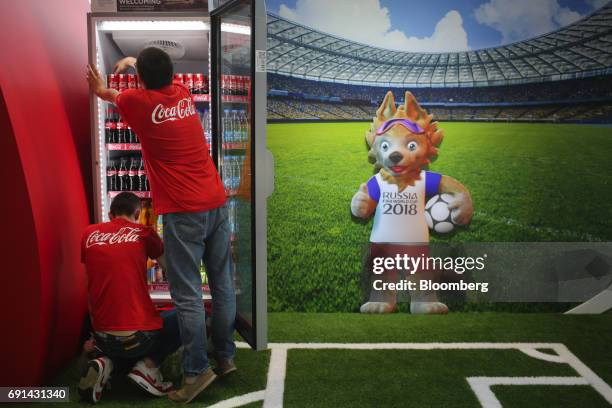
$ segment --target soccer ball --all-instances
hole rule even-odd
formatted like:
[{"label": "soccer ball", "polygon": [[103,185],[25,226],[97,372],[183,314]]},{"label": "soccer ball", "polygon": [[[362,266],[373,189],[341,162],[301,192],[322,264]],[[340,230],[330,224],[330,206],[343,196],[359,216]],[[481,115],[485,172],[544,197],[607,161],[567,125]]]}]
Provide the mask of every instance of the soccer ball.
[{"label": "soccer ball", "polygon": [[449,233],[454,229],[455,225],[453,221],[453,214],[457,210],[450,211],[448,208],[448,204],[453,201],[454,198],[452,194],[444,193],[432,197],[426,204],[425,209],[425,216],[428,227],[435,232],[440,233]]}]

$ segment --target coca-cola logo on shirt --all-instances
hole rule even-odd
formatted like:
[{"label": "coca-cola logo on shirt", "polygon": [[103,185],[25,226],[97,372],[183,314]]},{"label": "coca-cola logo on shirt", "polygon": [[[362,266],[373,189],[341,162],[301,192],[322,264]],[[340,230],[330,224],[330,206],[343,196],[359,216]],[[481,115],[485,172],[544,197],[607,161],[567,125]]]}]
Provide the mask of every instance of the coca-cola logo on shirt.
[{"label": "coca-cola logo on shirt", "polygon": [[168,121],[172,121],[182,119],[192,115],[196,114],[196,110],[191,99],[192,98],[184,98],[179,101],[176,106],[166,107],[162,104],[159,104],[153,109],[151,117],[154,124],[159,124]]},{"label": "coca-cola logo on shirt", "polygon": [[131,242],[138,242],[139,236],[140,228],[124,227],[115,232],[103,233],[98,230],[93,231],[88,237],[86,241],[86,249],[95,245],[110,245]]}]

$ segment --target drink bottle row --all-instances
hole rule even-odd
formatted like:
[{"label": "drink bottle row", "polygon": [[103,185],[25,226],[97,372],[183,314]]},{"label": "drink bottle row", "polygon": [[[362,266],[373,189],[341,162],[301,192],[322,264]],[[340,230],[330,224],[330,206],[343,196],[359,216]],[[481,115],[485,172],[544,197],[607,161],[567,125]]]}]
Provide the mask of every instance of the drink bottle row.
[{"label": "drink bottle row", "polygon": [[[247,96],[250,85],[250,77],[246,76],[230,75],[221,75],[221,94],[226,95]],[[209,77],[201,73],[175,73],[173,79],[175,82],[179,82],[187,86],[192,94],[209,94]],[[130,89],[141,88],[142,84],[137,75],[133,74],[107,74],[107,88],[114,89],[120,91]]]},{"label": "drink bottle row", "polygon": [[154,261],[151,266],[147,271],[147,284],[161,283],[165,283],[167,280],[165,272],[158,262]]},{"label": "drink bottle row", "polygon": [[249,135],[248,132],[249,128],[247,115],[245,110],[235,110],[225,109],[222,119],[223,137],[223,141],[226,143],[247,143]]},{"label": "drink bottle row", "polygon": [[[209,94],[209,84],[208,77],[201,73],[175,73],[173,80],[181,83],[188,87],[191,93],[196,94]],[[142,84],[137,75],[133,74],[107,74],[107,87],[113,89],[121,91],[128,89],[142,88]],[[231,93],[234,94],[238,95],[238,93]]]},{"label": "drink bottle row", "polygon": [[230,75],[221,75],[221,95],[228,95],[247,96],[250,85],[250,77],[246,76]]},{"label": "drink bottle row", "polygon": [[209,84],[208,77],[201,73],[174,73],[174,82],[178,82],[184,84],[189,90],[193,94],[209,94]]},{"label": "drink bottle row", "polygon": [[209,109],[204,109],[202,110],[198,110],[198,112],[204,133],[205,138],[209,149],[210,154],[212,143],[212,137],[211,118],[209,114]]},{"label": "drink bottle row", "polygon": [[136,134],[127,123],[122,120],[114,106],[108,105],[106,114],[105,125],[105,143],[139,143],[139,140]]},{"label": "drink bottle row", "polygon": [[134,156],[130,157],[122,157],[118,159],[109,161],[107,167],[107,191],[150,191],[149,182],[144,169],[144,160],[139,156]]},{"label": "drink bottle row", "polygon": [[239,227],[237,213],[237,200],[234,198],[230,198],[227,203],[228,207],[228,219],[230,227],[230,231],[231,235],[235,236],[237,234]]},{"label": "drink bottle row", "polygon": [[244,162],[245,156],[243,155],[224,155],[223,160],[223,166],[222,177],[225,189],[228,190],[235,190],[239,188],[240,183],[242,167]]},{"label": "drink bottle row", "polygon": [[133,74],[107,74],[107,86],[108,88],[117,90],[121,92],[126,89],[140,88],[141,86],[140,82],[137,75]]}]

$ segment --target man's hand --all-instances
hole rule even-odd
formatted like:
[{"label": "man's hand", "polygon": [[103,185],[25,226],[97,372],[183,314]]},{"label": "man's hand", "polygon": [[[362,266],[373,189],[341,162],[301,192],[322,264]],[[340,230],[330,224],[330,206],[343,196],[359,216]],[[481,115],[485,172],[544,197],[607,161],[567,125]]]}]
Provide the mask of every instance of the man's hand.
[{"label": "man's hand", "polygon": [[87,79],[90,88],[95,94],[99,96],[106,87],[104,80],[101,76],[96,67],[91,64],[87,64]]},{"label": "man's hand", "polygon": [[104,100],[113,103],[115,103],[116,98],[119,93],[117,90],[111,89],[106,88],[104,79],[102,77],[95,66],[88,64],[87,67],[87,74],[86,74],[90,89],[99,97]]},{"label": "man's hand", "polygon": [[361,184],[359,191],[353,196],[351,203],[351,211],[354,216],[359,218],[366,219],[372,215],[374,211],[376,206],[376,202],[370,197],[368,193],[366,184]]},{"label": "man's hand", "polygon": [[119,73],[123,72],[130,67],[134,67],[135,69],[137,59],[133,57],[126,57],[116,62],[113,71],[113,73]]}]

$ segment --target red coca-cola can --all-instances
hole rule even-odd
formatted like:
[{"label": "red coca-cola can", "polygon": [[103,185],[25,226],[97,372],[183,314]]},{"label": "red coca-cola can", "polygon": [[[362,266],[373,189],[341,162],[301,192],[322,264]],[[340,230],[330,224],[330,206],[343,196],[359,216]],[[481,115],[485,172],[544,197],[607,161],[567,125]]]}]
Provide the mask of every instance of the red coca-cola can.
[{"label": "red coca-cola can", "polygon": [[107,86],[108,88],[118,90],[118,75],[116,74],[108,74],[107,77]]},{"label": "red coca-cola can", "polygon": [[203,93],[203,89],[204,85],[203,86],[204,79],[204,75],[201,73],[196,73],[193,80],[194,84],[193,86],[194,88],[193,93],[199,94]]},{"label": "red coca-cola can", "polygon": [[174,82],[178,82],[182,84],[183,82],[183,74],[181,73],[175,73],[173,79]]},{"label": "red coca-cola can", "polygon": [[127,83],[127,88],[129,89],[133,89],[137,88],[136,80],[136,76],[133,74],[128,74]]},{"label": "red coca-cola can", "polygon": [[125,74],[117,74],[118,76],[118,89],[120,92],[128,88],[128,82],[127,75]]},{"label": "red coca-cola can", "polygon": [[193,74],[191,73],[184,73],[183,76],[183,82],[186,87],[193,93],[194,85]]}]

